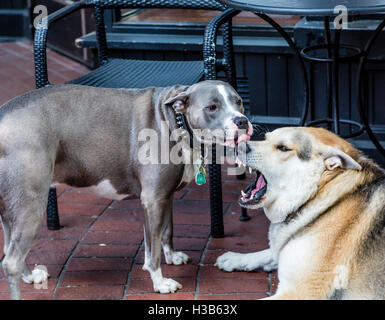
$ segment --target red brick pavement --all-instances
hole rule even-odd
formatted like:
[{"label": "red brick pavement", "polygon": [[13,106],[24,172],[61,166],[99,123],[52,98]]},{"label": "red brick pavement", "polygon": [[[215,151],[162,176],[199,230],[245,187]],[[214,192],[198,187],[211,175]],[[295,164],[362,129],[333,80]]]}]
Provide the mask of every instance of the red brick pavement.
[{"label": "red brick pavement", "polygon": [[[0,42],[0,105],[14,97],[21,94],[34,89],[35,87],[34,73],[33,50],[31,43],[27,42]],[[48,50],[47,60],[49,81],[54,84],[63,83],[81,76],[89,72],[88,68],[62,56],[52,50]]]},{"label": "red brick pavement", "polygon": [[[63,228],[58,231],[50,231],[43,226],[33,247],[27,258],[27,263],[32,267],[36,264],[45,264],[51,276],[47,288],[35,289],[33,285],[22,284],[22,298],[27,299],[164,299],[206,300],[215,299],[259,299],[272,294],[277,286],[277,278],[275,273],[258,272],[239,272],[227,273],[219,270],[213,265],[219,255],[229,250],[243,252],[250,252],[267,248],[267,238],[268,222],[262,212],[248,212],[252,218],[249,222],[239,222],[240,209],[234,202],[238,197],[240,189],[247,185],[247,181],[240,181],[223,173],[223,189],[225,232],[225,238],[215,239],[210,237],[209,195],[208,184],[199,187],[193,183],[175,195],[174,208],[175,248],[187,253],[193,260],[187,265],[179,266],[162,265],[163,274],[178,281],[183,285],[183,289],[174,294],[155,294],[148,273],[142,270],[143,257],[142,210],[138,200],[120,201],[111,201],[65,186],[58,187],[60,217]],[[17,43],[0,43],[0,104],[15,96],[34,88],[34,77],[31,42],[19,42]],[[50,80],[54,83],[61,83],[88,72],[86,68],[49,50],[48,58],[50,74]],[[0,299],[9,299],[7,283],[2,269],[0,269]],[[3,238],[1,231],[0,246],[2,251]]]}]

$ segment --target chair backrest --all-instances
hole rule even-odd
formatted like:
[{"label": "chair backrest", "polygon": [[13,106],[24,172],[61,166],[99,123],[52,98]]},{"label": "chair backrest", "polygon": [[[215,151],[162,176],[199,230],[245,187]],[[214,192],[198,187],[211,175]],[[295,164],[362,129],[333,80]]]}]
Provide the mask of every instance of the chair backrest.
[{"label": "chair backrest", "polygon": [[228,8],[225,4],[215,0],[86,0],[85,2],[89,5],[95,5],[100,7],[104,9],[113,8],[168,8],[191,9],[197,9],[220,10],[222,11]]},{"label": "chair backrest", "polygon": [[216,10],[223,11],[229,8],[222,3],[216,0],[85,0],[84,3],[88,6],[93,6],[96,25],[97,46],[99,65],[106,63],[108,61],[107,44],[106,33],[103,12],[105,9],[136,8],[158,8],[181,9],[197,9]]}]

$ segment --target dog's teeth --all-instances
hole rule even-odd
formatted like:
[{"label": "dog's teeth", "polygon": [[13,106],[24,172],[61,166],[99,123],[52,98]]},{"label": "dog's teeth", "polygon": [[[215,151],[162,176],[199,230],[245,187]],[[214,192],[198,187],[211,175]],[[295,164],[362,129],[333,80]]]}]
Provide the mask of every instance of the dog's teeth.
[{"label": "dog's teeth", "polygon": [[251,175],[252,171],[252,168],[250,166],[249,168],[249,172]]},{"label": "dog's teeth", "polygon": [[255,194],[251,194],[250,200],[253,200]]},{"label": "dog's teeth", "polygon": [[242,191],[241,190],[241,195],[244,197],[247,195]]}]

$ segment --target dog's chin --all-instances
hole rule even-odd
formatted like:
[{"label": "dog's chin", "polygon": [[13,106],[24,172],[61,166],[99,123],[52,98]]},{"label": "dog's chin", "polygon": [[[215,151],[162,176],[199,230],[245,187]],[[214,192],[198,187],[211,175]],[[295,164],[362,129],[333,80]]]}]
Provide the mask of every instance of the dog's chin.
[{"label": "dog's chin", "polygon": [[238,203],[241,207],[253,210],[256,209],[263,208],[264,206],[264,202],[265,198],[264,197],[260,199],[256,200],[252,199],[254,200],[246,201],[242,200],[242,198],[241,196],[238,200]]}]

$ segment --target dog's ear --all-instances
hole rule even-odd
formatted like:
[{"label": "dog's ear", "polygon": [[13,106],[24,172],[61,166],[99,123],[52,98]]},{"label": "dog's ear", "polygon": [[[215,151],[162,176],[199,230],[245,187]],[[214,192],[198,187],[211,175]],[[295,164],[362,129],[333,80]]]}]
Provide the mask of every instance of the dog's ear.
[{"label": "dog's ear", "polygon": [[176,112],[180,112],[183,113],[187,107],[188,105],[189,95],[188,93],[184,91],[175,96],[170,98],[165,101],[165,105],[168,106],[172,106],[172,107]]},{"label": "dog's ear", "polygon": [[362,169],[361,165],[356,162],[355,160],[345,153],[341,151],[334,148],[330,148],[323,154],[324,156],[324,161],[325,165],[328,170],[333,170],[339,167],[343,168],[344,169],[349,169],[360,170]]}]

